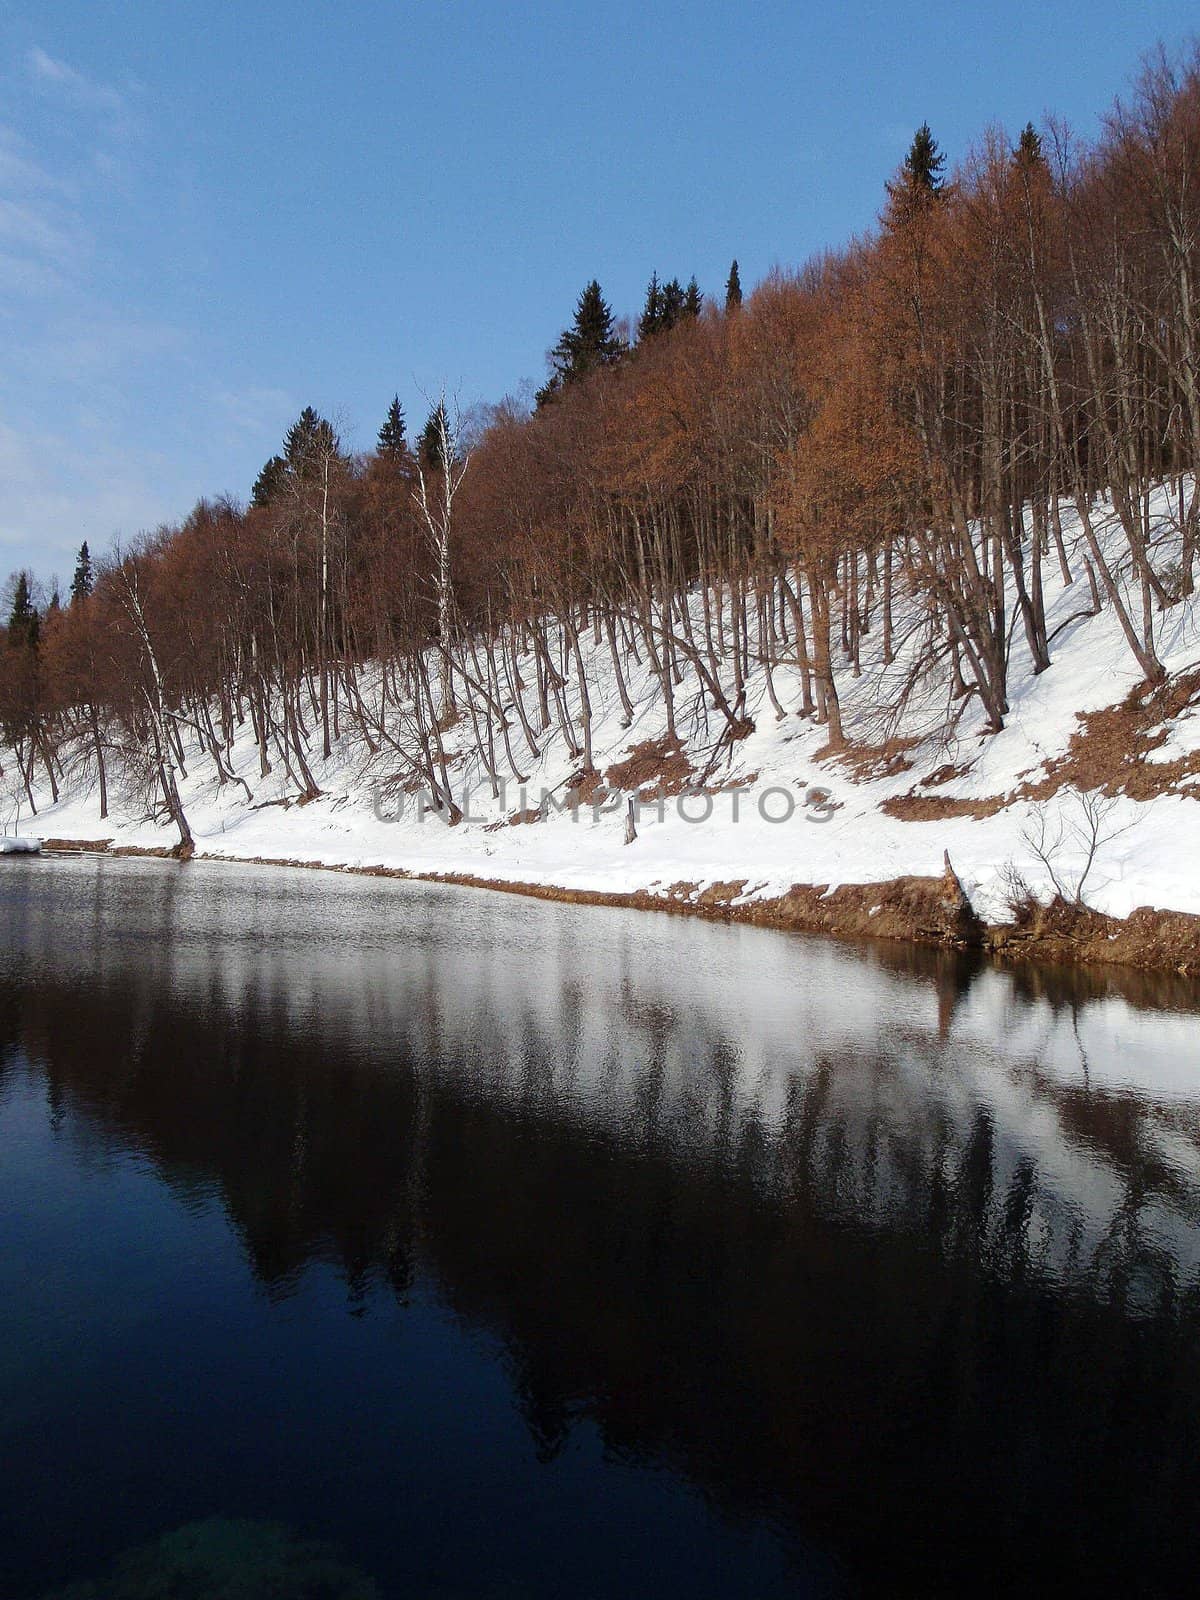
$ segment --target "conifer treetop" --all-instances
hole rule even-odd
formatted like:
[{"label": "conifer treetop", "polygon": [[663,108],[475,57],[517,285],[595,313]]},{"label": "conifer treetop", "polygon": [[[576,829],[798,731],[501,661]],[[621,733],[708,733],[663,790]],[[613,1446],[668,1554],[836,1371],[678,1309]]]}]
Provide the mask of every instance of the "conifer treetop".
[{"label": "conifer treetop", "polygon": [[377,436],[377,450],[379,455],[392,459],[400,459],[408,454],[408,446],[405,417],[398,395],[394,395],[386,416]]},{"label": "conifer treetop", "polygon": [[916,215],[928,209],[946,190],[943,174],[946,159],[926,121],[917,129],[896,179],[886,185],[889,203],[886,221],[890,227],[902,225]]},{"label": "conifer treetop", "polygon": [[740,277],[738,260],[734,258],[732,262],[730,271],[725,288],[725,308],[727,312],[735,310],[743,304],[743,294]]},{"label": "conifer treetop", "polygon": [[1018,142],[1013,152],[1014,160],[1019,168],[1027,170],[1040,165],[1044,160],[1041,137],[1031,122],[1027,122],[1019,137]]},{"label": "conifer treetop", "polygon": [[94,572],[88,544],[85,539],[79,550],[73,577],[69,592],[72,606],[90,596],[94,586]]},{"label": "conifer treetop", "polygon": [[40,618],[33,600],[32,587],[28,573],[23,570],[17,574],[13,594],[13,599],[7,624],[7,641],[10,647],[35,649],[38,642]]},{"label": "conifer treetop", "polygon": [[546,386],[538,393],[538,405],[543,404],[564,386],[577,381],[594,371],[617,362],[625,352],[625,345],[616,332],[614,315],[602,292],[599,282],[593,279],[585,286],[578,299],[572,325],[563,332],[550,354],[551,375]]}]

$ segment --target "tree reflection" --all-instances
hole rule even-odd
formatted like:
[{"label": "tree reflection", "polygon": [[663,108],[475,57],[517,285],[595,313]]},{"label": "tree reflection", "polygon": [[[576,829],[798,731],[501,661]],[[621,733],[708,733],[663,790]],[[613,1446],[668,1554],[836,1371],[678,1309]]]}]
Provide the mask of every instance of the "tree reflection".
[{"label": "tree reflection", "polygon": [[[1028,1578],[1032,1552],[1043,1583],[1107,1585],[1137,1543],[1140,1575],[1169,1588],[1182,1571],[1200,1475],[1199,1294],[1195,1260],[1200,1154],[1193,1104],[1166,1111],[1131,1091],[1088,1091],[1021,1057],[989,1056],[958,1025],[980,969],[921,961],[882,965],[914,1010],[775,1063],[784,1088],[769,1109],[745,1083],[744,1043],[657,982],[626,985],[627,1004],[597,1039],[578,989],[554,1006],[530,984],[463,995],[432,961],[342,1003],[300,1013],[290,1004],[288,979],[253,966],[230,988],[215,968],[183,987],[135,959],[0,981],[0,1038],[42,1074],[51,1111],[76,1139],[139,1150],[178,1193],[216,1192],[267,1290],[285,1296],[310,1261],[337,1263],[351,1314],[366,1316],[380,1291],[404,1304],[424,1282],[471,1324],[493,1330],[508,1353],[514,1394],[542,1460],[560,1453],[580,1417],[596,1425],[609,1452],[685,1472],[731,1514],[781,1517],[841,1554],[868,1590],[933,1592]],[[1029,1138],[1008,1101],[1029,1095]],[[1020,978],[1004,1003],[1027,1006]]]}]

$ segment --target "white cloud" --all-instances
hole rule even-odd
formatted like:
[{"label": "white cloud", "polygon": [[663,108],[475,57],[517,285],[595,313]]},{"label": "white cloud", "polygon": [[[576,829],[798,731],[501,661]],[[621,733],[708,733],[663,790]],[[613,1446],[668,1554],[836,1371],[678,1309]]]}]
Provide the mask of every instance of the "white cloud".
[{"label": "white cloud", "polygon": [[68,288],[67,280],[59,270],[45,261],[0,250],[0,293],[13,299],[21,298],[32,299],[61,293]]},{"label": "white cloud", "polygon": [[105,262],[93,224],[107,225],[113,213],[112,175],[123,170],[119,163],[93,151],[86,154],[88,180],[80,180],[77,160],[60,173],[52,172],[21,134],[0,123],[0,332],[6,355],[0,374],[0,404],[17,393],[29,398],[53,383],[76,392],[82,383],[92,383],[107,406],[113,403],[112,386],[119,387],[142,366],[181,349],[181,333],[164,323],[121,311],[106,301],[92,277],[97,255]]},{"label": "white cloud", "polygon": [[279,437],[294,418],[298,408],[292,396],[282,389],[264,386],[251,386],[241,389],[219,391],[215,396],[216,403],[227,419],[232,429],[242,436],[274,438]]},{"label": "white cloud", "polygon": [[38,193],[65,193],[71,191],[71,186],[50,174],[37,160],[27,142],[10,127],[0,124],[0,189],[21,194]]},{"label": "white cloud", "polygon": [[167,322],[109,309],[98,301],[90,301],[47,322],[37,340],[28,339],[26,348],[38,374],[64,384],[83,379],[90,383],[98,376],[110,375],[121,380],[147,371],[154,363],[184,352],[189,342],[183,330]]},{"label": "white cloud", "polygon": [[[27,89],[45,104],[19,130],[0,121],[0,443],[0,582],[13,567],[26,566],[43,575],[68,572],[82,538],[99,554],[117,532],[127,538],[179,512],[196,497],[188,492],[211,463],[193,459],[215,412],[232,436],[251,426],[256,407],[269,408],[266,396],[247,396],[242,410],[213,402],[210,379],[194,373],[186,330],[146,312],[131,296],[125,207],[136,217],[144,196],[141,131],[131,111],[144,91],[124,78],[119,91],[37,48],[25,57]],[[185,438],[178,422],[179,406],[204,407],[199,427]]]},{"label": "white cloud", "polygon": [[84,235],[79,220],[68,215],[55,219],[46,207],[11,200],[0,196],[0,244],[45,257],[61,265],[74,258],[84,244]]},{"label": "white cloud", "polygon": [[40,297],[61,292],[91,251],[92,237],[76,205],[76,187],[64,176],[55,176],[45,168],[23,138],[7,126],[0,124],[0,288],[9,297]]},{"label": "white cloud", "polygon": [[28,53],[26,60],[29,73],[35,85],[59,94],[65,99],[82,109],[119,114],[126,109],[125,97],[113,87],[99,82],[35,46]]},{"label": "white cloud", "polygon": [[0,478],[6,487],[0,517],[0,580],[9,568],[29,567],[41,574],[67,571],[81,541],[87,539],[97,554],[118,531],[128,535],[165,518],[169,509],[149,479],[147,463],[133,458],[108,439],[91,441],[13,425],[0,418]]}]

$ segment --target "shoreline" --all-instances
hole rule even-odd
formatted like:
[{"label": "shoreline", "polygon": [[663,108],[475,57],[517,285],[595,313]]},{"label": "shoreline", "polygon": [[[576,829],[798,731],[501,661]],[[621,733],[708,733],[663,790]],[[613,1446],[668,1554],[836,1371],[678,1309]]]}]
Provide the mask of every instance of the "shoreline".
[{"label": "shoreline", "polygon": [[[834,938],[847,942],[875,942],[976,953],[1008,966],[1118,968],[1200,981],[1200,915],[1141,906],[1124,919],[1056,899],[1048,905],[1030,905],[1015,924],[984,923],[971,909],[948,860],[942,877],[905,876],[868,884],[794,885],[781,895],[744,900],[748,879],[732,879],[703,888],[681,880],[661,890],[607,891],[458,872],[419,872],[393,866],[340,864],[296,858],[229,855],[206,850],[190,859],[234,864],[281,867],[496,891],[567,904],[648,910]],[[179,859],[178,852],[165,846],[113,845],[111,840],[52,838],[42,841],[44,854]]]}]

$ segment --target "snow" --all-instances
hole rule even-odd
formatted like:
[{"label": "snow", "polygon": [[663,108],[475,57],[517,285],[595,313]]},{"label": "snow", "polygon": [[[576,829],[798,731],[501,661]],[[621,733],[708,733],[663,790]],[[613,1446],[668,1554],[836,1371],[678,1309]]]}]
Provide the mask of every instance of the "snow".
[{"label": "snow", "polygon": [[1192,711],[1178,717],[1169,728],[1165,742],[1160,746],[1147,754],[1146,759],[1150,764],[1168,764],[1200,751],[1200,716]]},{"label": "snow", "polygon": [[[761,674],[750,681],[748,708],[756,729],[710,777],[710,784],[744,785],[744,794],[715,793],[708,817],[704,799],[641,808],[636,842],[624,846],[624,797],[603,812],[554,813],[533,825],[503,826],[504,819],[564,784],[579,765],[555,737],[531,768],[525,797],[512,780],[499,800],[468,754],[453,766],[457,799],[470,789],[470,818],[451,829],[430,812],[419,818],[413,796],[399,821],[373,803],[372,785],[387,772],[385,757],[371,758],[362,740],[345,732],[328,762],[312,762],[321,797],[296,806],[281,769],[263,780],[248,725],[227,759],[255,796],[251,804],[240,784],[216,785],[210,760],[196,753],[181,791],[199,855],[292,860],[358,868],[370,866],[616,893],[744,881],[743,900],[777,896],[797,884],[829,886],[883,882],[904,875],[939,876],[946,850],[978,912],[992,922],[1008,918],[1006,875],[1014,866],[1035,893],[1048,899],[1054,884],[1030,843],[1044,821],[1046,837],[1068,836],[1054,864],[1060,878],[1079,870],[1084,856],[1068,839],[1080,816],[1080,797],[1068,788],[1038,806],[1016,794],[1066,751],[1080,715],[1120,703],[1139,682],[1139,672],[1110,607],[1094,618],[1076,616],[1089,605],[1074,514],[1063,511],[1064,533],[1078,579],[1065,587],[1053,555],[1044,566],[1053,665],[1034,677],[1020,624],[1014,627],[1009,718],[1001,734],[986,736],[973,701],[952,736],[944,735],[945,687],[940,681],[910,705],[898,734],[919,741],[905,751],[908,770],[865,779],[823,753],[825,730],[793,715],[776,721]],[[1146,803],[1119,796],[1104,819],[1101,848],[1086,890],[1090,905],[1119,917],[1144,904],[1200,914],[1200,784],[1186,782]],[[636,717],[625,729],[606,644],[592,646],[588,668],[596,765],[602,772],[637,743],[666,731],[662,700],[645,667],[629,666]],[[57,806],[39,793],[36,826],[41,838],[111,838],[116,845],[170,846],[174,832],[130,813],[114,793],[112,818],[101,823],[94,789],[82,782],[67,787]],[[847,736],[863,744],[879,742],[878,707],[906,670],[905,657],[885,668],[872,634],[857,681],[839,657],[838,678]],[[1200,667],[1200,601],[1193,597],[1160,614],[1160,655],[1172,674]],[[886,815],[883,803],[912,792],[966,802],[1006,796],[1008,803],[994,815],[919,822]],[[718,716],[704,713],[690,679],[676,711],[698,769],[720,733]],[[1163,763],[1200,750],[1200,713],[1187,710],[1169,725],[1154,759]],[[775,671],[776,690],[784,706],[799,705],[798,679],[789,669]],[[837,809],[824,816],[813,786],[830,792]],[[1118,529],[1106,534],[1114,562],[1122,549]],[[921,781],[947,767],[954,773],[934,786]],[[767,820],[787,810],[789,795],[795,807],[787,821]]]}]

